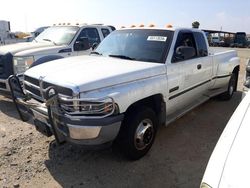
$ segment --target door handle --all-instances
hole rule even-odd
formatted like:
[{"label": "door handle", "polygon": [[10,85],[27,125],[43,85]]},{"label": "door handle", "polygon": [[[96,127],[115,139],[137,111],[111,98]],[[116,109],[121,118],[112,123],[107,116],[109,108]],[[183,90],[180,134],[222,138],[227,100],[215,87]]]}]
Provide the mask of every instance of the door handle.
[{"label": "door handle", "polygon": [[198,70],[202,68],[202,65],[200,64],[198,64],[197,67]]}]

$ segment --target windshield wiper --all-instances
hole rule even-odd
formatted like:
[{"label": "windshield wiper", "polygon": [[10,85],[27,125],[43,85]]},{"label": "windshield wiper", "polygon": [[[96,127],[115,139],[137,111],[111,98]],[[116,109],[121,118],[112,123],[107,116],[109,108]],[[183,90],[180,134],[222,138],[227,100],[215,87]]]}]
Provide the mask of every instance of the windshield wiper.
[{"label": "windshield wiper", "polygon": [[51,42],[55,45],[57,45],[55,42],[49,39],[41,39],[45,41]]},{"label": "windshield wiper", "polygon": [[135,58],[132,58],[128,56],[122,55],[109,55],[109,57],[113,57],[118,58],[130,60],[135,60]]},{"label": "windshield wiper", "polygon": [[91,54],[101,55],[99,56],[103,55],[102,54],[96,51],[92,51],[92,52],[89,53]]}]

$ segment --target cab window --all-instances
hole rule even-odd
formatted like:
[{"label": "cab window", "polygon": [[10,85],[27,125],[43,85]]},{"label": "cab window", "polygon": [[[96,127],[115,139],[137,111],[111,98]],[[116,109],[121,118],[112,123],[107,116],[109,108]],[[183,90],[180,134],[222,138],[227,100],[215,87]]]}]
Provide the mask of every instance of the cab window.
[{"label": "cab window", "polygon": [[108,29],[102,28],[101,30],[104,37],[104,38],[110,34],[110,31]]},{"label": "cab window", "polygon": [[[192,32],[180,32],[178,35],[175,46],[174,51],[173,57],[172,58],[172,62],[178,62],[183,61],[188,59],[192,59],[197,57],[197,52],[195,40]],[[190,57],[186,58],[181,55],[177,52],[179,47],[190,47],[195,49],[195,53]]]},{"label": "cab window", "polygon": [[79,35],[76,41],[82,38],[87,37],[89,41],[90,47],[92,47],[94,43],[95,43],[99,44],[100,42],[100,38],[98,32],[96,28],[86,28],[82,30]]},{"label": "cab window", "polygon": [[208,56],[208,53],[207,44],[205,40],[205,38],[203,34],[199,32],[194,32],[194,35],[197,46],[197,50],[198,54],[199,57],[203,57]]}]

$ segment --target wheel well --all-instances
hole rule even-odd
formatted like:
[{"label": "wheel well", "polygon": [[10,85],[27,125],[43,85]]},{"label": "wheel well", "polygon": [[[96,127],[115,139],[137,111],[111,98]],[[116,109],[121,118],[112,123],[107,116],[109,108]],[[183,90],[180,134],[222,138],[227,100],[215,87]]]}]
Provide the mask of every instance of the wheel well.
[{"label": "wheel well", "polygon": [[235,67],[233,71],[234,74],[235,72],[236,78],[236,84],[234,88],[235,88],[235,92],[237,90],[238,80],[239,73],[240,67],[239,65]]},{"label": "wheel well", "polygon": [[126,110],[125,115],[126,117],[126,114],[130,113],[140,106],[145,106],[151,108],[155,113],[158,119],[159,123],[160,124],[164,124],[166,120],[166,107],[165,102],[163,98],[162,94],[155,94],[157,95],[150,96],[146,98],[140,100],[136,102],[129,106],[130,107]]}]

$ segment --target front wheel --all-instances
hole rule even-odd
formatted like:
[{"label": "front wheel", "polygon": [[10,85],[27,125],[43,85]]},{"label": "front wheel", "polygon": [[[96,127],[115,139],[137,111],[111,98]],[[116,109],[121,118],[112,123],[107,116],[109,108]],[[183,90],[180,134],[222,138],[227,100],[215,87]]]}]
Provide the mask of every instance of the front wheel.
[{"label": "front wheel", "polygon": [[118,147],[120,148],[121,152],[125,154],[126,157],[132,160],[136,160],[139,159],[145,155],[150,149],[154,141],[157,129],[157,118],[153,110],[147,107],[143,107],[145,108],[137,108],[132,111],[133,112],[128,113],[123,122],[122,125],[118,138]]},{"label": "front wheel", "polygon": [[236,90],[236,84],[237,86],[236,81],[237,81],[236,77],[236,74],[234,73],[232,73],[231,78],[230,78],[227,91],[225,93],[221,94],[220,98],[224,100],[229,100],[231,99],[233,95],[235,90]]}]

